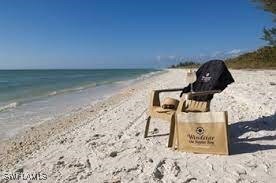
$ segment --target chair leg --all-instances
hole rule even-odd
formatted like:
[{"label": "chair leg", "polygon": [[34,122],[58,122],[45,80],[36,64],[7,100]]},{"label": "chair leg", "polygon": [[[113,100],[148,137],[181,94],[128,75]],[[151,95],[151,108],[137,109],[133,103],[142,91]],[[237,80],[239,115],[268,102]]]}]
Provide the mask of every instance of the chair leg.
[{"label": "chair leg", "polygon": [[175,129],[174,133],[173,144],[173,149],[176,150],[178,149],[178,144],[179,138],[178,134],[179,136],[178,131],[178,125],[176,117],[176,115],[174,119],[175,119],[175,128],[173,129]]},{"label": "chair leg", "polygon": [[171,119],[170,130],[169,139],[168,143],[168,147],[172,147],[174,139],[175,127],[175,115],[173,115]]},{"label": "chair leg", "polygon": [[144,138],[147,138],[148,134],[149,128],[151,117],[150,115],[147,119],[145,130],[144,134]]}]

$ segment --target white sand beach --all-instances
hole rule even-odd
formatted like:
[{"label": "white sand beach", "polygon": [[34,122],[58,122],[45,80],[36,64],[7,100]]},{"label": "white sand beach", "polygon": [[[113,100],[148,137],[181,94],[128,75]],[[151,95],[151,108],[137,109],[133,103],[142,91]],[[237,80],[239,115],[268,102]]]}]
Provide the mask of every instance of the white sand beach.
[{"label": "white sand beach", "polygon": [[[149,102],[149,94],[151,90],[156,89],[185,87],[185,72],[181,69],[175,69],[146,79],[131,85],[120,92],[94,105],[84,107],[76,112],[51,122],[30,129],[20,136],[0,144],[0,160],[1,182],[14,182],[4,179],[5,175],[16,172],[31,173],[44,173],[48,179],[39,181],[29,181],[33,182],[162,182],[216,182],[221,183],[252,182],[262,182],[269,183],[276,182],[276,70],[230,70],[236,82],[231,84],[221,93],[214,96],[211,105],[211,111],[228,111],[229,115],[231,155],[225,156],[177,152],[167,147],[169,123],[153,118],[150,128],[149,137],[145,139],[143,135]],[[173,93],[169,95],[178,98],[179,93]],[[18,182],[29,182],[21,180]]]}]

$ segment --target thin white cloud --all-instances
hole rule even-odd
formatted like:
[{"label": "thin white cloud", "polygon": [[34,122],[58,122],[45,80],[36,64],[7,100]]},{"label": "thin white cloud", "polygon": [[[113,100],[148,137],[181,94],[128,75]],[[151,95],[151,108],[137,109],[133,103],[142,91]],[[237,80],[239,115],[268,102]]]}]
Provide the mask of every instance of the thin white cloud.
[{"label": "thin white cloud", "polygon": [[234,57],[238,56],[244,52],[244,50],[240,49],[233,49],[229,51],[216,51],[210,54],[209,58],[212,59],[225,59]]},{"label": "thin white cloud", "polygon": [[159,56],[155,56],[156,65],[157,63],[159,67],[167,67],[173,64],[177,64],[176,63],[178,59],[178,57],[176,56],[170,55],[169,57],[168,55],[166,56],[162,55],[164,56],[158,55]]},{"label": "thin white cloud", "polygon": [[161,60],[161,56],[156,56],[156,60],[159,61]]},{"label": "thin white cloud", "polygon": [[211,56],[211,57],[215,57],[220,55],[221,54],[223,53],[220,51],[216,51],[212,53]]},{"label": "thin white cloud", "polygon": [[241,53],[242,50],[240,49],[234,49],[232,50],[227,52],[227,54],[234,54],[235,55]]},{"label": "thin white cloud", "polygon": [[174,60],[176,57],[177,56],[168,56],[169,59]]},{"label": "thin white cloud", "polygon": [[201,62],[213,59],[220,59],[224,60],[224,59],[236,57],[245,52],[247,50],[243,49],[239,49],[235,48],[236,49],[228,50],[216,50],[208,54],[209,53],[199,53],[198,55],[192,56],[182,56],[170,55],[166,55],[161,56],[159,55],[154,57],[159,65],[166,66],[174,64],[181,62],[190,61]]}]

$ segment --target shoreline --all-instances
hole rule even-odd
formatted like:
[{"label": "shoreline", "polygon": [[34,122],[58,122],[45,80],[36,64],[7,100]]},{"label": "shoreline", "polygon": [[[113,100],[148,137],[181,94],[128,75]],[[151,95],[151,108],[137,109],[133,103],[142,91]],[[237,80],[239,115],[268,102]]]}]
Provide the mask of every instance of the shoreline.
[{"label": "shoreline", "polygon": [[[95,101],[91,104],[85,104],[80,108],[76,108],[71,111],[69,115],[61,114],[57,117],[53,119],[42,122],[38,122],[30,127],[25,128],[13,136],[2,140],[0,140],[0,172],[3,171],[2,164],[10,164],[8,166],[12,165],[22,157],[27,157],[35,151],[39,150],[43,147],[47,145],[47,139],[65,133],[70,130],[75,126],[81,125],[81,124],[86,118],[90,118],[91,116],[95,116],[97,112],[101,112],[106,110],[107,105],[113,104],[120,101],[121,98],[127,96],[132,89],[135,85],[139,84],[145,80],[153,77],[157,77],[162,74],[166,73],[166,69],[145,74],[133,79],[121,81],[118,82],[125,83],[112,93],[103,96]],[[12,156],[14,157],[6,163],[3,160],[5,155]],[[12,155],[9,153],[15,153]]]},{"label": "shoreline", "polygon": [[[155,119],[151,123],[149,135],[156,137],[143,138],[143,133],[147,116],[146,112],[148,107],[150,91],[154,89],[185,87],[184,70],[176,69],[160,74],[132,84],[113,96],[92,106],[83,109],[49,126],[43,128],[50,130],[36,129],[31,130],[28,138],[18,139],[8,145],[10,151],[5,154],[2,146],[0,156],[0,172],[12,172],[24,170],[24,172],[42,172],[48,175],[46,182],[77,182],[105,182],[119,181],[126,182],[152,182],[169,181],[182,182],[194,180],[200,182],[236,182],[240,181],[273,182],[276,177],[276,139],[276,129],[275,125],[276,119],[275,107],[276,99],[275,93],[276,86],[269,84],[276,79],[276,71],[267,70],[263,71],[251,71],[231,70],[236,82],[227,87],[221,94],[217,94],[211,102],[211,111],[229,111],[230,139],[232,152],[230,156],[223,156],[203,154],[196,154],[174,151],[166,147],[168,136],[169,124]],[[178,97],[178,93],[170,93],[170,97]]]},{"label": "shoreline", "polygon": [[46,122],[50,120],[54,120],[63,116],[69,113],[73,113],[77,110],[86,106],[92,105],[97,102],[101,100],[105,99],[119,92],[119,91],[137,81],[139,81],[157,74],[164,72],[165,71],[155,71],[146,73],[134,78],[126,78],[122,80],[111,83],[102,84],[98,86],[94,85],[88,88],[78,87],[80,89],[65,89],[69,92],[59,92],[54,95],[47,95],[47,97],[42,98],[38,99],[34,99],[24,103],[18,102],[13,102],[3,107],[3,111],[0,105],[0,124],[2,128],[0,130],[0,139],[1,141],[12,137],[19,133],[23,130],[37,125],[38,124]]}]

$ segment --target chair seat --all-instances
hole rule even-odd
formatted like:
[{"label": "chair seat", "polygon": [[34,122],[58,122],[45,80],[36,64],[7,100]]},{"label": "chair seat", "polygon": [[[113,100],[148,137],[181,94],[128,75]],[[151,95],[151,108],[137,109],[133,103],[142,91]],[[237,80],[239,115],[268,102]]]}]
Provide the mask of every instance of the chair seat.
[{"label": "chair seat", "polygon": [[157,106],[153,106],[149,111],[149,116],[154,117],[152,118],[157,118],[162,119],[167,121],[171,121],[172,116],[175,114],[176,110],[172,109],[164,109],[161,107]]}]

